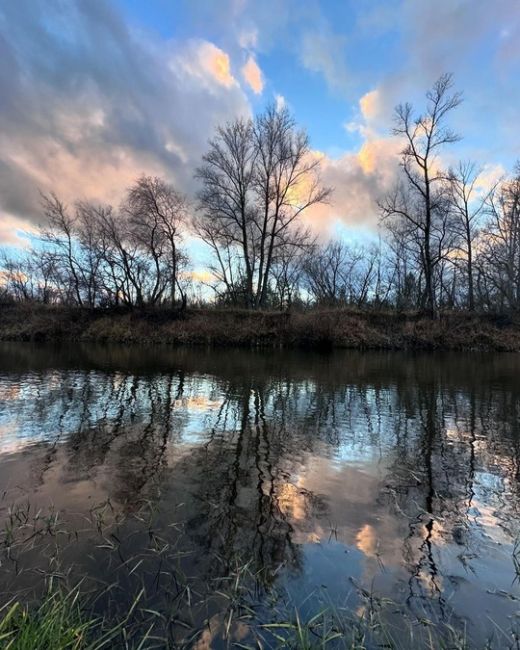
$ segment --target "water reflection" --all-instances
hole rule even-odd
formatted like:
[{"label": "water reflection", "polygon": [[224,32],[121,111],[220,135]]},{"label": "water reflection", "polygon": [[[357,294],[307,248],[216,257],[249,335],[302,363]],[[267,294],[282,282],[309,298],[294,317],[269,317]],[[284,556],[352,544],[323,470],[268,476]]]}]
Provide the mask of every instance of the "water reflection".
[{"label": "water reflection", "polygon": [[[512,552],[520,521],[519,498],[520,359],[516,356],[431,356],[371,353],[336,353],[328,357],[294,353],[259,354],[242,352],[84,347],[36,348],[26,345],[4,344],[0,346],[0,489],[19,501],[29,498],[44,508],[47,502],[73,517],[106,498],[117,513],[131,514],[145,502],[157,505],[160,534],[177,550],[178,523],[190,542],[182,541],[183,567],[206,585],[235,571],[237,557],[246,557],[253,575],[260,576],[257,603],[261,603],[275,583],[311,611],[314,602],[305,595],[326,590],[329,599],[362,611],[362,591],[395,600],[415,616],[470,626],[474,638],[487,638],[496,626],[507,628],[518,608]],[[128,535],[134,554],[144,542],[136,525]],[[81,571],[102,569],[79,556],[74,558]],[[9,567],[3,567],[2,581],[14,586]],[[158,601],[164,605],[167,589],[156,589]],[[475,619],[475,610],[486,614]]]}]

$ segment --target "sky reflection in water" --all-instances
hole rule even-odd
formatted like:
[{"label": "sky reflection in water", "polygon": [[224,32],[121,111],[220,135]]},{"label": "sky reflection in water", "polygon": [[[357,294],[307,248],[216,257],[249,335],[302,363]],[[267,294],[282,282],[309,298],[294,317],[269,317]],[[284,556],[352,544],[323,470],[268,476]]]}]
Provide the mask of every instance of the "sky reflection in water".
[{"label": "sky reflection in water", "polygon": [[[390,598],[413,615],[469,626],[476,639],[489,635],[495,624],[507,629],[520,609],[512,555],[519,524],[520,358],[515,355],[458,355],[441,356],[339,352],[329,355],[219,351],[85,347],[38,348],[21,344],[0,344],[0,489],[4,493],[2,517],[13,502],[52,506],[72,521],[107,498],[116,513],[131,513],[145,500],[157,504],[159,526],[170,541],[177,534],[172,522],[181,522],[188,538],[179,543],[186,553],[185,565],[201,583],[215,579],[236,555],[245,556],[266,576],[259,603],[273,585],[286,591],[300,605],[304,617],[325,601],[345,605],[361,614],[364,605],[359,590]],[[104,564],[85,555],[89,539],[69,553],[81,573],[108,572]],[[11,566],[4,564],[0,577],[4,595],[22,585],[31,589],[31,578],[16,580]],[[135,553],[143,542],[134,524],[128,544]],[[30,561],[37,567],[37,553]]]}]

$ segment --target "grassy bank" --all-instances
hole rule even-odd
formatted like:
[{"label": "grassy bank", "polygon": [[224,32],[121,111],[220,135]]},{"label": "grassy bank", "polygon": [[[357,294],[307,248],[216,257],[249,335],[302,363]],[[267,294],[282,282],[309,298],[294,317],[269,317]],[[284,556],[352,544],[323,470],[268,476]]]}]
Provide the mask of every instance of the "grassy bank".
[{"label": "grassy bank", "polygon": [[[297,650],[316,650],[328,648],[342,650],[366,650],[373,647],[383,647],[395,649],[417,648],[447,650],[470,650],[474,648],[466,638],[465,632],[446,626],[442,630],[428,629],[428,622],[418,622],[408,625],[402,639],[397,637],[395,630],[383,623],[376,612],[365,613],[357,619],[340,609],[331,607],[318,612],[307,621],[302,621],[296,608],[289,618],[272,623],[259,624],[249,639],[237,641],[227,632],[220,631],[221,637],[217,646],[222,648],[233,647],[253,650],[257,648]],[[0,642],[5,650],[101,650],[107,648],[118,648],[131,650],[170,648],[188,648],[184,643],[177,644],[151,634],[149,630],[128,634],[124,619],[108,630],[102,618],[89,618],[81,609],[79,590],[50,592],[38,605],[32,607],[24,606],[18,601],[0,610]],[[211,628],[207,628],[190,641],[190,646],[200,650],[206,650],[216,646],[209,645],[212,636]],[[498,636],[506,642],[515,637],[508,631],[499,630]],[[238,618],[244,621],[244,625],[252,625],[251,617],[241,614]]]},{"label": "grassy bank", "polygon": [[516,317],[449,312],[434,321],[416,313],[379,312],[350,309],[317,309],[303,313],[253,312],[242,310],[189,310],[183,314],[166,310],[144,311],[89,310],[39,305],[5,305],[0,307],[0,340],[35,341],[53,341],[62,340],[104,342],[203,345],[257,347],[334,347],[358,349],[435,350],[477,350],[520,351],[520,318]]},{"label": "grassy bank", "polygon": [[10,650],[33,650],[37,649],[68,650],[99,650],[110,646],[119,634],[119,626],[114,626],[112,630],[104,630],[102,618],[90,618],[83,612],[78,588],[68,592],[61,590],[51,591],[38,603],[30,606],[15,599],[5,604],[0,611],[0,647]]},{"label": "grassy bank", "polygon": [[[396,637],[395,630],[383,623],[376,612],[365,613],[355,620],[350,613],[331,607],[318,612],[307,621],[302,621],[296,608],[289,618],[272,623],[259,624],[246,643],[234,640],[230,634],[220,629],[221,637],[218,647],[236,647],[251,650],[258,648],[304,650],[315,650],[329,648],[348,650],[366,650],[372,647],[383,647],[397,649],[418,648],[448,650],[472,650],[465,633],[446,626],[441,630],[428,629],[428,622],[418,622],[408,625],[403,638]],[[37,605],[29,607],[16,601],[0,610],[0,642],[5,650],[101,650],[105,648],[137,649],[188,648],[184,643],[177,644],[151,634],[149,629],[128,633],[123,620],[108,629],[102,617],[90,618],[82,611],[79,591],[75,589],[67,593],[62,591],[51,592]],[[192,647],[205,650],[215,646],[209,645],[212,634],[209,628],[203,630],[189,642]],[[253,618],[242,613],[237,617],[250,627]],[[498,635],[509,641],[511,633],[500,630]]]}]

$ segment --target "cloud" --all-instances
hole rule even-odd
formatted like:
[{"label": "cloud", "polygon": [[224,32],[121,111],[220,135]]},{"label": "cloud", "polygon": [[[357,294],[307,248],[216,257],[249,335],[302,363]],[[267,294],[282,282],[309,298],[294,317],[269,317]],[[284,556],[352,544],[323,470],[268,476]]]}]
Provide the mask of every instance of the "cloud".
[{"label": "cloud", "polygon": [[[485,42],[498,45],[497,54],[501,54],[511,46],[511,37],[513,31],[518,35],[520,24],[520,8],[518,3],[510,0],[495,0],[491,2],[475,2],[471,0],[439,0],[434,4],[426,0],[404,0],[401,8],[403,32],[410,45],[410,49],[416,58],[417,65],[435,75],[470,61],[474,53]],[[520,46],[517,39],[516,47],[507,54],[517,56],[520,52]]]},{"label": "cloud", "polygon": [[345,62],[345,50],[346,40],[344,36],[333,33],[328,27],[323,27],[320,31],[305,32],[302,36],[300,57],[303,64],[310,71],[323,74],[329,86],[335,91],[346,92],[350,79]]},{"label": "cloud", "polygon": [[379,223],[379,212],[378,203],[394,186],[398,176],[399,166],[399,153],[402,147],[400,140],[390,135],[386,128],[380,128],[381,118],[381,91],[377,88],[360,97],[358,119],[346,125],[347,130],[358,132],[363,140],[356,151],[345,151],[342,155],[333,158],[320,152],[313,152],[319,158],[323,184],[333,188],[333,194],[329,204],[312,207],[306,216],[306,223],[320,235],[330,234],[338,221],[351,228],[361,228],[376,231]]},{"label": "cloud", "polygon": [[199,268],[189,272],[187,275],[192,281],[204,284],[209,284],[215,281],[215,276],[207,269],[203,268]]},{"label": "cloud", "polygon": [[239,35],[238,40],[240,47],[247,50],[256,48],[258,43],[258,30],[255,28],[251,28],[242,30]]},{"label": "cloud", "polygon": [[285,108],[287,104],[286,100],[284,96],[280,94],[275,94],[274,96],[275,106],[277,111],[281,111]]},{"label": "cloud", "polygon": [[475,189],[478,195],[483,198],[503,179],[508,175],[504,167],[500,164],[486,164],[481,168],[475,183]]},{"label": "cloud", "polygon": [[380,93],[376,88],[362,96],[359,102],[361,113],[364,119],[372,121],[380,115],[381,109],[381,102]]},{"label": "cloud", "polygon": [[388,98],[380,88],[376,88],[366,93],[359,99],[357,115],[354,119],[344,124],[345,129],[350,133],[358,133],[365,139],[373,139],[377,133],[390,133],[390,123],[393,112],[393,107],[389,106]]},{"label": "cloud", "polygon": [[379,221],[379,213],[377,202],[394,186],[398,170],[398,163],[396,142],[391,138],[382,138],[366,141],[357,152],[347,152],[337,158],[321,156],[321,176],[324,184],[333,187],[333,194],[329,204],[318,206],[309,211],[306,218],[307,222],[317,233],[330,232],[335,223],[339,221],[349,227],[376,229]]},{"label": "cloud", "polygon": [[231,73],[231,69],[229,55],[225,52],[211,43],[206,41],[201,41],[195,48],[195,53],[199,60],[200,70],[208,73],[220,84],[227,88],[230,88],[237,83],[235,79]]},{"label": "cloud", "polygon": [[246,63],[242,68],[242,76],[246,82],[255,94],[261,94],[263,90],[264,84],[263,75],[261,70],[253,56],[249,55]]},{"label": "cloud", "polygon": [[4,244],[12,245],[18,248],[25,248],[30,246],[30,235],[37,235],[37,229],[24,221],[10,214],[4,213],[0,221],[0,241]]},{"label": "cloud", "polygon": [[208,41],[197,39],[174,41],[133,31],[111,3],[106,0],[59,2],[21,0],[15,3],[2,3],[0,13],[0,218],[3,239],[11,217],[33,225],[39,221],[39,190],[54,190],[67,201],[87,197],[117,203],[125,187],[141,172],[161,174],[189,194],[195,188],[192,174],[216,126],[237,116],[250,115],[251,109],[246,95],[233,75],[230,57],[225,51]]}]

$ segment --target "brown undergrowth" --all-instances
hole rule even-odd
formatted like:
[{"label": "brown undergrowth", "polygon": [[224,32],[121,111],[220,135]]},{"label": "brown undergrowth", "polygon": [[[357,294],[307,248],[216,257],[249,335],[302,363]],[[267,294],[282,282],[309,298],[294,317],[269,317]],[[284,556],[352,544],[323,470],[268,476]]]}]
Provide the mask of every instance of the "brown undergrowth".
[{"label": "brown undergrowth", "polygon": [[460,312],[444,312],[435,321],[415,312],[359,310],[351,308],[337,309],[315,309],[303,312],[250,311],[233,309],[194,309],[181,313],[168,310],[92,310],[40,305],[0,305],[0,340],[37,341],[78,341],[256,347],[288,347],[374,349],[520,351],[520,318],[487,314],[479,315]]}]

